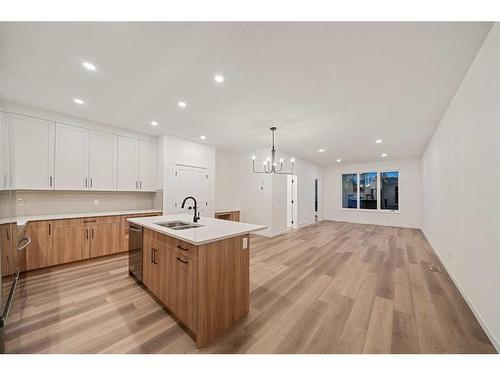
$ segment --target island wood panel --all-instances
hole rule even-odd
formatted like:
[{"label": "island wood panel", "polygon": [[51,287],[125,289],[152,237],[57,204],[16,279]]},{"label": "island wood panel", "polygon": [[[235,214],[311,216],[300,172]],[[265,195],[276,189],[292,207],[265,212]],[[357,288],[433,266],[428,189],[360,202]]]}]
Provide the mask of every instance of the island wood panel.
[{"label": "island wood panel", "polygon": [[[159,248],[158,233],[144,228],[143,233],[143,283],[154,295],[159,296],[160,294],[160,284],[158,279],[159,275],[159,269],[158,264],[155,263],[153,256],[155,250]],[[161,256],[161,251],[158,251],[158,255]]]},{"label": "island wood panel", "polygon": [[31,238],[31,244],[26,247],[26,270],[32,270],[47,267],[55,264],[53,258],[52,237],[51,237],[53,225],[50,221],[36,221],[28,223],[26,230],[26,235]]},{"label": "island wood panel", "polygon": [[172,279],[175,293],[173,293],[173,309],[180,320],[191,330],[196,333],[198,332],[197,324],[197,289],[198,291],[197,280],[198,272],[197,265],[197,261],[186,257],[176,255],[173,257],[169,257],[169,262],[174,262],[173,269],[174,273]]},{"label": "island wood panel", "polygon": [[[248,234],[199,246],[198,255],[198,285],[197,302],[198,314],[196,334],[197,347],[202,348],[219,336],[237,320],[249,312],[249,255],[250,239]],[[243,238],[247,238],[247,248],[243,250]]]}]

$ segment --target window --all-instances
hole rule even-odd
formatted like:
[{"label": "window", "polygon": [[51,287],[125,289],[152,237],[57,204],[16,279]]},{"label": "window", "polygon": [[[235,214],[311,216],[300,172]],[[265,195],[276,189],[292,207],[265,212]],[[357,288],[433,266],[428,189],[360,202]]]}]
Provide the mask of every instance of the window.
[{"label": "window", "polygon": [[381,210],[399,210],[399,193],[398,188],[399,178],[399,174],[396,170],[396,172],[381,172]]},{"label": "window", "polygon": [[372,171],[368,172],[342,174],[342,208],[370,210],[377,211],[382,210],[399,211],[399,171],[386,171],[380,172]]},{"label": "window", "polygon": [[368,173],[360,173],[360,194],[360,209],[377,209],[377,172],[370,172]]},{"label": "window", "polygon": [[342,208],[357,208],[357,174],[342,174]]}]

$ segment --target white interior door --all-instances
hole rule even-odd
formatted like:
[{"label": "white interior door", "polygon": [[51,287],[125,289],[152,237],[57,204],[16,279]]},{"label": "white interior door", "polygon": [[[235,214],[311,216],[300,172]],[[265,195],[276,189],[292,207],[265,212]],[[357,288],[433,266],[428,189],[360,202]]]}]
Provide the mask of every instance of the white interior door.
[{"label": "white interior door", "polygon": [[56,125],[55,150],[55,188],[59,190],[84,190],[88,189],[90,183],[88,174],[89,164],[89,131],[90,130],[58,123]]},{"label": "white interior door", "polygon": [[155,143],[140,141],[139,144],[139,189],[143,191],[156,191],[156,180],[157,150],[157,146]]},{"label": "white interior door", "polygon": [[90,130],[90,146],[89,177],[90,181],[89,186],[90,190],[117,190],[117,135]]},{"label": "white interior door", "polygon": [[196,199],[198,204],[198,211],[202,214],[208,210],[209,200],[209,187],[208,178],[209,178],[207,170],[203,169],[193,168],[193,195]]},{"label": "white interior door", "polygon": [[[174,182],[175,200],[174,204],[175,206],[176,212],[189,212],[188,205],[182,210],[181,205],[184,199],[185,198],[193,195],[193,172],[190,167],[180,166],[176,166],[174,173]],[[189,205],[193,205],[190,202]]]},{"label": "white interior door", "polygon": [[23,115],[9,114],[9,127],[13,137],[13,144],[15,145],[13,166],[14,168],[14,183],[16,189],[26,189],[49,190],[54,189],[54,132],[55,126],[53,122],[38,119]]},{"label": "white interior door", "polygon": [[138,182],[139,156],[139,150],[138,141],[134,139],[123,137],[118,137],[118,163],[117,178],[118,190],[123,191],[137,191],[139,186]]}]

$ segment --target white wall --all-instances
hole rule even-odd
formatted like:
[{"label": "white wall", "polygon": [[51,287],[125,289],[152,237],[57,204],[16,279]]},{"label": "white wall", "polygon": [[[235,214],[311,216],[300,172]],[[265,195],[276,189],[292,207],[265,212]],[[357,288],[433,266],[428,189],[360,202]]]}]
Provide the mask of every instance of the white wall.
[{"label": "white wall", "polygon": [[497,22],[493,27],[470,68],[426,149],[422,159],[423,197],[423,231],[446,267],[498,350],[500,341],[500,155],[500,26]]},{"label": "white wall", "polygon": [[[325,168],[323,175],[322,194],[323,192],[323,219],[357,223],[413,228],[421,228],[421,165],[419,159],[405,159],[407,160],[387,161],[359,164],[343,165],[341,164]],[[400,209],[398,213],[362,210],[344,209],[341,206],[341,175],[344,173],[377,171],[378,170],[399,170],[399,205]]]},{"label": "white wall", "polygon": [[215,159],[215,147],[190,141],[180,138],[168,135],[162,135],[159,140],[160,155],[162,156],[163,166],[162,181],[163,179],[163,208],[164,212],[169,214],[179,212],[175,206],[174,173],[174,168],[176,164],[196,167],[200,167],[208,169],[209,177],[209,205],[206,211],[207,216],[213,216],[215,201],[215,182],[216,178]]},{"label": "white wall", "polygon": [[[240,221],[265,225],[266,229],[257,233],[266,236],[276,236],[286,231],[286,200],[287,196],[286,185],[286,175],[252,174],[252,155],[257,156],[256,165],[257,170],[262,170],[262,162],[269,154],[269,148],[256,151],[247,153],[229,155],[217,154],[216,160],[218,172],[216,182],[217,199],[216,201],[217,209],[239,209],[241,214]],[[321,178],[321,167],[300,159],[296,158],[294,172],[297,176],[297,210],[299,227],[311,224],[315,222],[314,199],[314,178]],[[286,159],[285,166],[289,166],[290,155],[280,153],[279,157]]]}]

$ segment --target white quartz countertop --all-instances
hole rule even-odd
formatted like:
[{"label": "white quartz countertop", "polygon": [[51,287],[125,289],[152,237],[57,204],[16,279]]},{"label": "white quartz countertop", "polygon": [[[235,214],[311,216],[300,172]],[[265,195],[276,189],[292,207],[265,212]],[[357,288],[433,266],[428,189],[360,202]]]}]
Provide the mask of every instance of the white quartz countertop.
[{"label": "white quartz countertop", "polygon": [[201,217],[198,223],[203,226],[189,229],[176,230],[156,225],[159,223],[174,221],[181,221],[193,223],[193,215],[189,214],[177,214],[173,215],[138,218],[129,218],[128,221],[135,224],[181,240],[197,246],[241,235],[246,234],[266,228],[266,226],[232,221],[222,220],[206,217]]},{"label": "white quartz countertop", "polygon": [[21,216],[16,218],[17,226],[23,226],[29,222],[36,221],[49,220],[66,219],[81,218],[88,217],[111,216],[123,215],[144,214],[154,213],[163,211],[156,209],[146,209],[144,210],[133,210],[111,211],[106,211],[92,212],[80,213],[58,214],[37,215],[31,216]]}]

